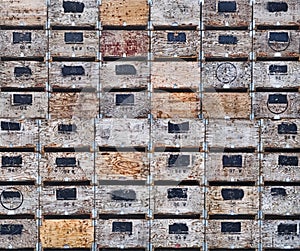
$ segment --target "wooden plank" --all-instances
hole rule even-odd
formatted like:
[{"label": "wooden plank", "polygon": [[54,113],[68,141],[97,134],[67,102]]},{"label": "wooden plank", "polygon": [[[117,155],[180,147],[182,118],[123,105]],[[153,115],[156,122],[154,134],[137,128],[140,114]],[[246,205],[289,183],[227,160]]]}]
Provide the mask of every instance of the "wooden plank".
[{"label": "wooden plank", "polygon": [[259,198],[258,187],[254,186],[253,187],[247,186],[221,186],[223,187],[215,186],[209,186],[206,198],[206,202],[207,210],[210,215],[219,214],[241,214],[256,215],[259,209]]},{"label": "wooden plank", "polygon": [[151,21],[154,26],[168,26],[172,25],[187,26],[193,25],[198,27],[200,20],[200,6],[197,0],[186,1],[188,0],[183,0],[169,1],[171,2],[160,0],[154,0],[151,6]]},{"label": "wooden plank", "polygon": [[100,17],[102,25],[107,26],[105,25],[112,26],[132,25],[141,26],[146,26],[149,18],[149,8],[147,0],[116,0],[118,1],[112,0],[102,0],[100,6]]},{"label": "wooden plank", "polygon": [[206,166],[208,171],[207,176],[208,181],[257,181],[259,174],[259,165],[258,154],[254,153],[241,153],[243,152],[235,153],[225,153],[217,152],[219,153],[210,152],[207,159]]},{"label": "wooden plank", "polygon": [[239,220],[233,219],[235,220],[229,219],[231,220],[208,220],[207,232],[206,232],[208,248],[256,248],[259,242],[259,230],[258,221],[254,220]]},{"label": "wooden plank", "polygon": [[71,248],[91,248],[93,240],[94,232],[94,228],[92,224],[92,220],[82,220],[72,219],[70,220],[43,220],[40,229],[41,243],[44,248],[64,248],[67,246]]}]

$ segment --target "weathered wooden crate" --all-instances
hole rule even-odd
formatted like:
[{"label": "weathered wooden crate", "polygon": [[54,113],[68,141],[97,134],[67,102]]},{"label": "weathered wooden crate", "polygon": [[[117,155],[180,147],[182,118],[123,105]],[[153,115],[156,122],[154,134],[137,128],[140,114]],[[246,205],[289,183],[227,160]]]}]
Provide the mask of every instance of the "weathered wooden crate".
[{"label": "weathered wooden crate", "polygon": [[95,241],[98,246],[102,248],[120,247],[131,248],[146,248],[149,241],[149,229],[148,222],[143,219],[110,219],[106,220],[102,219],[98,219],[96,227],[96,236]]},{"label": "weathered wooden crate", "polygon": [[287,153],[281,152],[283,153],[264,153],[262,156],[262,160],[261,164],[262,168],[262,176],[265,181],[283,181],[300,182],[300,175],[299,170],[300,164],[299,159],[300,161],[300,153]]},{"label": "weathered wooden crate", "polygon": [[200,47],[200,38],[199,31],[193,30],[157,30],[152,32],[151,43],[152,41],[152,51],[154,58],[166,58],[170,57],[189,58],[197,58],[199,53]]},{"label": "weathered wooden crate", "polygon": [[44,57],[46,53],[47,49],[47,38],[46,34],[44,30],[1,30],[0,35],[0,56],[5,57]]},{"label": "weathered wooden crate", "polygon": [[283,118],[300,118],[300,96],[299,92],[255,92],[253,100],[253,106],[254,116],[257,118],[276,118],[274,119]]},{"label": "weathered wooden crate", "polygon": [[100,39],[100,50],[102,54],[102,57],[147,57],[149,50],[149,39],[147,31],[143,30],[103,30]]},{"label": "weathered wooden crate", "polygon": [[259,164],[258,155],[255,153],[241,153],[243,152],[235,153],[213,152],[209,152],[206,163],[207,173],[206,173],[208,181],[257,181],[259,174]]},{"label": "weathered wooden crate", "polygon": [[279,248],[283,249],[290,248],[300,248],[300,237],[299,232],[300,224],[300,220],[263,220],[262,223],[262,243],[265,248]]},{"label": "weathered wooden crate", "polygon": [[144,90],[140,91],[129,90],[123,89],[118,91],[117,89],[111,91],[107,90],[103,90],[100,99],[100,112],[104,118],[147,118],[150,113],[150,98],[147,91]]},{"label": "weathered wooden crate", "polygon": [[300,128],[300,124],[299,120],[290,119],[288,120],[280,120],[276,121],[270,120],[264,120],[261,129],[261,136],[262,146],[265,148],[298,148],[300,143],[300,138],[298,128]]},{"label": "weathered wooden crate", "polygon": [[249,88],[251,81],[251,63],[247,61],[234,62],[226,61],[219,61],[217,62],[204,62],[203,64],[202,79],[204,88],[213,88],[217,89],[221,88],[228,89],[228,88],[232,89]]},{"label": "weathered wooden crate", "polygon": [[38,165],[39,158],[37,153],[29,152],[0,152],[1,161],[0,178],[1,181],[23,181],[36,180],[38,176],[38,171],[39,163]]},{"label": "weathered wooden crate", "polygon": [[49,43],[49,47],[50,55],[54,57],[86,57],[96,57],[99,50],[99,35],[97,31],[87,30],[76,30],[72,31],[52,30],[50,33]]},{"label": "weathered wooden crate", "polygon": [[92,186],[65,186],[59,185],[61,186],[43,186],[41,193],[40,203],[42,210],[42,215],[56,215],[91,214],[93,207],[93,193]]},{"label": "weathered wooden crate", "polygon": [[38,144],[38,138],[39,128],[37,123],[33,120],[10,119],[0,119],[0,146],[3,147],[36,147],[36,144]]},{"label": "weathered wooden crate", "polygon": [[94,157],[93,153],[85,152],[44,152],[40,161],[40,175],[43,181],[79,181],[92,180],[94,173]]},{"label": "weathered wooden crate", "polygon": [[254,148],[258,147],[259,141],[259,132],[258,123],[254,121],[247,120],[241,119],[242,120],[233,119],[229,120],[217,119],[213,119],[209,121],[207,128],[207,140],[209,148]]},{"label": "weathered wooden crate", "polygon": [[91,248],[93,240],[94,234],[94,227],[91,220],[85,219],[86,220],[73,219],[68,220],[43,220],[40,229],[40,235],[42,246],[45,248],[64,248],[68,247],[73,248]]},{"label": "weathered wooden crate", "polygon": [[299,57],[299,47],[300,35],[298,31],[292,30],[279,30],[258,30],[254,32],[253,41],[254,50],[257,57],[288,57],[286,58],[293,57]]},{"label": "weathered wooden crate", "polygon": [[72,0],[68,1],[64,0],[51,0],[48,8],[50,23],[53,26],[66,26],[95,27],[98,19],[98,6],[96,0]]},{"label": "weathered wooden crate", "polygon": [[118,1],[112,0],[102,0],[100,5],[99,12],[100,18],[102,26],[124,26],[128,25],[137,26],[146,26],[148,22],[149,16],[149,6],[147,0],[116,0]]},{"label": "weathered wooden crate", "polygon": [[192,247],[201,247],[204,239],[204,228],[202,220],[196,219],[156,219],[152,221],[151,230],[151,240],[153,247],[157,248],[160,247],[170,247],[174,248],[174,247],[178,248],[179,247],[183,248]]},{"label": "weathered wooden crate", "polygon": [[49,83],[52,88],[89,88],[89,87],[93,88],[97,88],[99,81],[99,63],[95,62],[70,62],[66,61],[64,62],[53,62],[49,64]]},{"label": "weathered wooden crate", "polygon": [[[203,46],[202,48],[205,58],[248,58],[249,54],[252,50],[252,40],[251,35],[249,31],[233,30],[207,30],[203,32]],[[246,14],[249,15],[249,13]]]},{"label": "weathered wooden crate", "polygon": [[33,219],[0,219],[0,248],[6,249],[10,248],[17,249],[21,250],[21,248],[35,248],[38,241],[38,235],[37,222]]},{"label": "weathered wooden crate", "polygon": [[97,153],[96,152],[95,161],[95,172],[97,176],[97,179],[106,180],[146,180],[149,173],[149,160],[146,152],[112,152],[102,151]]},{"label": "weathered wooden crate", "polygon": [[74,118],[72,119],[62,119],[50,120],[46,121],[41,124],[40,133],[40,142],[42,146],[51,147],[73,147],[92,146],[94,139],[94,120],[85,120]]},{"label": "weathered wooden crate", "polygon": [[204,196],[203,187],[197,186],[183,186],[154,186],[151,192],[154,200],[154,204],[153,213],[156,214],[181,214],[179,215],[188,214],[202,214],[204,207]]},{"label": "weathered wooden crate", "polygon": [[208,27],[249,27],[251,22],[252,22],[250,13],[252,12],[252,7],[248,0],[230,1],[207,0],[203,3],[202,10],[203,20],[205,28]]},{"label": "weathered wooden crate", "polygon": [[219,214],[241,214],[256,215],[258,211],[259,207],[259,196],[258,187],[254,186],[253,187],[247,186],[210,186],[207,193],[206,200],[207,210],[210,215]]},{"label": "weathered wooden crate", "polygon": [[258,221],[254,220],[247,220],[227,219],[225,220],[208,220],[207,231],[206,229],[207,244],[209,248],[256,248],[259,242],[259,230]]},{"label": "weathered wooden crate", "polygon": [[203,93],[202,109],[203,115],[207,118],[220,118],[247,119],[250,117],[251,111],[251,98],[249,93],[245,92],[215,92],[209,91]]},{"label": "weathered wooden crate", "polygon": [[35,26],[39,25],[43,26],[46,24],[47,16],[47,9],[46,2],[42,0],[36,0],[28,2],[25,2],[21,0],[13,0],[15,1],[7,0],[2,0],[0,3],[0,17],[1,15],[0,25],[9,26],[19,26],[23,25],[28,26]]},{"label": "weathered wooden crate", "polygon": [[257,61],[253,63],[254,75],[253,81],[256,88],[299,88],[300,85],[298,80],[300,76],[299,74],[300,70],[300,66],[298,62],[292,61]]},{"label": "weathered wooden crate", "polygon": [[[153,88],[177,88],[182,89],[180,88],[187,89],[185,88],[195,89],[199,88],[200,80],[200,68],[197,62],[190,62],[179,59],[174,61],[156,61],[152,62],[151,69],[151,81]],[[185,76],[189,76],[188,78]]]},{"label": "weathered wooden crate", "polygon": [[143,147],[147,147],[149,143],[149,137],[150,127],[149,123],[147,119],[102,119],[96,123],[96,135],[95,140],[98,146],[108,147],[106,146],[125,147],[136,146]]},{"label": "weathered wooden crate", "polygon": [[2,61],[0,64],[0,79],[1,87],[16,87],[20,88],[24,87],[26,88],[37,87],[41,87],[45,88],[47,80],[47,70],[45,62],[33,61]]},{"label": "weathered wooden crate", "polygon": [[173,120],[165,119],[157,119],[153,121],[151,135],[152,133],[152,140],[155,147],[191,147],[202,148],[204,140],[205,127],[202,121],[197,119],[171,119]]},{"label": "weathered wooden crate", "polygon": [[186,0],[167,1],[161,0],[154,0],[151,6],[151,19],[153,26],[168,26],[172,25],[181,26],[198,26],[200,22],[200,8],[199,1],[195,0],[188,1]]},{"label": "weathered wooden crate", "polygon": [[3,215],[24,214],[28,214],[35,215],[36,211],[38,208],[38,194],[37,187],[33,185],[16,185],[12,186],[0,186],[0,214]]},{"label": "weathered wooden crate", "polygon": [[256,0],[253,6],[253,10],[254,20],[256,25],[266,25],[264,26],[273,25],[299,25],[300,20],[299,13],[300,11],[299,2],[296,0],[274,1]]},{"label": "weathered wooden crate", "polygon": [[202,181],[202,177],[204,173],[204,157],[203,153],[195,152],[186,152],[183,150],[179,152],[155,152],[151,160],[151,173],[154,180],[179,180],[177,181],[186,180],[195,180]]}]

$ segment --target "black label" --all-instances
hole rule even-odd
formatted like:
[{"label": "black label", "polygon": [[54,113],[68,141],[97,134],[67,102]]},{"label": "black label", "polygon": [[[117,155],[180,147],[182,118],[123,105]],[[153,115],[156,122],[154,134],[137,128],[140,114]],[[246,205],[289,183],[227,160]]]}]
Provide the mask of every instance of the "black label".
[{"label": "black label", "polygon": [[77,128],[78,127],[74,124],[59,124],[58,127],[58,132],[61,133],[65,133],[76,132]]},{"label": "black label", "polygon": [[83,33],[81,32],[66,32],[64,35],[64,39],[66,43],[83,43]]},{"label": "black label", "polygon": [[14,73],[15,77],[28,76],[32,75],[32,73],[31,69],[27,66],[28,67],[15,67],[14,69]]},{"label": "black label", "polygon": [[169,157],[168,162],[168,167],[186,167],[190,165],[190,155],[177,155],[179,154],[175,155],[171,154]]},{"label": "black label", "polygon": [[1,224],[0,227],[0,234],[3,235],[20,235],[22,234],[23,226],[24,225],[18,224]]},{"label": "black label", "polygon": [[239,222],[221,222],[221,232],[233,233],[237,233],[241,232],[241,223]]},{"label": "black label", "polygon": [[221,1],[223,2],[218,2],[218,12],[236,12],[236,2],[234,1]]},{"label": "black label", "polygon": [[116,94],[116,106],[121,106],[134,105],[134,95],[132,94]]},{"label": "black label", "polygon": [[187,133],[189,130],[189,122],[185,122],[178,124],[173,123],[169,122],[168,123],[168,133]]},{"label": "black label", "polygon": [[136,194],[134,190],[129,189],[127,190],[116,190],[112,191],[111,195],[111,199],[113,200],[120,201],[118,200],[127,201],[132,201],[136,200]]},{"label": "black label", "polygon": [[280,74],[286,74],[287,72],[287,65],[270,65],[269,68],[269,72],[271,75]]},{"label": "black label", "polygon": [[286,196],[287,194],[286,195],[286,190],[283,188],[278,188],[274,187],[276,188],[271,188],[271,195],[274,196]]},{"label": "black label", "polygon": [[287,95],[281,94],[270,94],[268,98],[268,103],[271,104],[288,104],[288,102]]},{"label": "black label", "polygon": [[2,167],[18,167],[22,165],[22,156],[2,156]]},{"label": "black label", "polygon": [[74,157],[69,157],[67,158],[63,157],[61,158],[57,157],[56,160],[56,165],[59,167],[75,167],[76,165],[76,158]]},{"label": "black label", "polygon": [[167,34],[167,38],[168,42],[181,43],[179,42],[185,43],[186,41],[186,34],[183,32],[179,32],[176,36],[175,33],[169,33]]},{"label": "black label", "polygon": [[175,223],[171,225],[169,225],[169,234],[188,234],[189,228],[188,230],[188,226],[184,223]]},{"label": "black label", "polygon": [[220,36],[219,36],[218,40],[219,44],[237,44],[238,40],[237,41],[237,37],[230,35],[222,35]]},{"label": "black label", "polygon": [[20,192],[16,191],[11,191],[7,190],[9,191],[3,191],[1,195],[3,198],[4,199],[11,199],[15,198],[20,199],[22,196]]},{"label": "black label", "polygon": [[132,234],[132,222],[113,222],[112,225],[112,232],[127,233]]},{"label": "black label", "polygon": [[278,160],[278,165],[287,166],[298,166],[298,157],[296,156],[289,156],[279,155]]},{"label": "black label", "polygon": [[21,32],[13,32],[13,44],[22,43],[22,42],[27,43],[31,43],[31,32],[19,33]]},{"label": "black label", "polygon": [[288,11],[288,7],[287,3],[283,2],[268,2],[267,5],[267,10],[270,12],[286,12]]},{"label": "black label", "polygon": [[132,65],[124,64],[126,65],[116,65],[115,67],[115,71],[116,75],[136,75],[137,73],[136,68]]},{"label": "black label", "polygon": [[16,105],[32,105],[32,103],[33,99],[31,94],[13,94],[13,104]]},{"label": "black label", "polygon": [[1,130],[16,131],[20,131],[21,127],[20,123],[14,122],[9,122],[1,121]]},{"label": "black label", "polygon": [[187,190],[189,189],[185,188],[169,188],[167,191],[167,198],[170,199],[174,200],[179,199],[179,200],[182,199],[187,199]]},{"label": "black label", "polygon": [[244,196],[244,191],[241,189],[231,189],[223,188],[221,191],[222,198],[225,200],[242,200],[242,199]]},{"label": "black label", "polygon": [[63,8],[65,13],[82,13],[84,11],[84,7],[85,7],[84,3],[69,1],[64,1],[63,4]]},{"label": "black label", "polygon": [[242,167],[242,155],[237,155],[225,156],[225,154],[222,158],[223,167]]},{"label": "black label", "polygon": [[64,77],[67,76],[80,76],[85,75],[85,68],[84,70],[83,66],[66,66],[64,65],[62,69],[62,74]]},{"label": "black label", "polygon": [[76,188],[68,188],[64,189],[57,189],[56,192],[56,199],[59,200],[76,200],[77,194]]},{"label": "black label", "polygon": [[286,32],[270,32],[269,35],[269,41],[272,42],[278,42],[285,43],[289,41],[289,34]]},{"label": "black label", "polygon": [[297,224],[279,224],[277,230],[279,235],[286,235],[297,234]]},{"label": "black label", "polygon": [[297,125],[293,123],[282,123],[278,125],[278,134],[297,134]]}]

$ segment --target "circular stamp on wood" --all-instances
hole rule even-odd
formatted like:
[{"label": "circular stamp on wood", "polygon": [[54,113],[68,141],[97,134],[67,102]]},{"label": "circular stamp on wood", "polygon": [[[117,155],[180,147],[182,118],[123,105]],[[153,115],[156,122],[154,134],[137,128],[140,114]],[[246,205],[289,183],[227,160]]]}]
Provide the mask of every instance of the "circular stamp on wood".
[{"label": "circular stamp on wood", "polygon": [[274,114],[279,114],[283,113],[287,110],[288,106],[288,100],[287,95],[279,94],[270,94],[268,98],[267,105],[269,111]]},{"label": "circular stamp on wood", "polygon": [[22,192],[15,188],[11,187],[4,190],[3,190],[0,196],[0,202],[3,207],[8,210],[15,210],[19,208],[23,203],[23,196]]},{"label": "circular stamp on wood", "polygon": [[269,32],[268,35],[268,46],[273,50],[277,52],[280,52],[285,50],[289,47],[290,43],[290,34],[287,32],[277,31],[279,32]]},{"label": "circular stamp on wood", "polygon": [[230,83],[234,81],[236,79],[237,75],[237,70],[235,65],[231,63],[227,62],[225,63],[223,63],[219,64],[216,70],[216,76],[219,81],[223,83]]}]

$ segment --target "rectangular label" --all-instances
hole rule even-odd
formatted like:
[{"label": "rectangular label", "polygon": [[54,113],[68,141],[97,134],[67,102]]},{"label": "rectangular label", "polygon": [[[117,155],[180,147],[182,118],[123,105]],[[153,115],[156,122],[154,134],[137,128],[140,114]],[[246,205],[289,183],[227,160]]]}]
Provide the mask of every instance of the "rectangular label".
[{"label": "rectangular label", "polygon": [[69,44],[78,43],[83,43],[83,33],[81,32],[66,32],[64,35],[64,40],[66,44],[71,43]]},{"label": "rectangular label", "polygon": [[223,167],[237,167],[241,168],[243,166],[242,163],[242,155],[232,155],[228,156],[224,155],[222,158],[222,161]]},{"label": "rectangular label", "polygon": [[220,35],[218,39],[219,44],[237,44],[238,40],[237,37],[230,35]]},{"label": "rectangular label", "polygon": [[167,34],[167,38],[168,42],[179,43],[185,43],[186,41],[186,34],[183,32],[179,32],[176,36],[175,33],[169,33]]},{"label": "rectangular label", "polygon": [[16,77],[20,77],[24,76],[27,77],[32,75],[32,73],[31,69],[27,66],[25,67],[15,67],[14,70],[14,76]]},{"label": "rectangular label", "polygon": [[171,123],[173,122],[168,122],[168,133],[187,133],[189,130],[189,122],[184,122],[179,124]]},{"label": "rectangular label", "polygon": [[31,32],[19,33],[21,32],[13,32],[13,44],[22,43],[31,43]]},{"label": "rectangular label", "polygon": [[237,233],[241,232],[241,223],[239,222],[221,222],[221,232],[228,233]]},{"label": "rectangular label", "polygon": [[135,69],[134,65],[125,64],[123,65],[116,65],[115,67],[115,71],[116,75],[135,75],[137,74],[136,67]]},{"label": "rectangular label", "polygon": [[18,167],[22,166],[22,156],[2,156],[2,167]]},{"label": "rectangular label", "polygon": [[63,1],[63,8],[65,13],[83,13],[85,5],[84,4],[84,3],[79,2],[67,1]]},{"label": "rectangular label", "polygon": [[241,189],[222,188],[221,193],[223,199],[226,200],[242,200],[244,196],[244,191]]},{"label": "rectangular label", "polygon": [[297,125],[294,123],[284,123],[284,122],[278,125],[278,134],[297,134]]},{"label": "rectangular label", "polygon": [[113,222],[112,225],[112,232],[125,233],[133,234],[132,233],[132,222]]},{"label": "rectangular label", "polygon": [[14,105],[32,105],[33,99],[33,98],[32,94],[13,94],[13,98],[12,103]]},{"label": "rectangular label", "polygon": [[287,12],[288,10],[288,4],[284,2],[268,2],[267,5],[267,10],[270,12]]},{"label": "rectangular label", "polygon": [[286,235],[297,234],[297,224],[279,224],[277,230],[279,235]]},{"label": "rectangular label", "polygon": [[287,189],[282,188],[275,187],[271,188],[271,192],[270,190],[272,196],[285,196],[287,195],[286,190]]},{"label": "rectangular label", "polygon": [[65,158],[63,157],[61,158],[57,157],[56,160],[56,162],[55,162],[58,167],[75,167],[76,165],[76,158],[74,157]]},{"label": "rectangular label", "polygon": [[285,43],[289,42],[289,34],[286,32],[270,32],[269,35],[269,42],[278,42]]},{"label": "rectangular label", "polygon": [[168,162],[168,167],[188,167],[190,164],[190,155],[177,155],[179,154],[175,155],[171,154],[169,157]]},{"label": "rectangular label", "polygon": [[1,130],[14,131],[20,131],[21,129],[21,127],[20,123],[15,122],[11,122],[1,121]]},{"label": "rectangular label", "polygon": [[134,105],[134,95],[132,94],[116,94],[116,98],[115,102],[116,106],[129,106]]},{"label": "rectangular label", "polygon": [[220,1],[222,2],[218,2],[218,12],[236,12],[236,2],[234,1]]},{"label": "rectangular label", "polygon": [[61,133],[67,133],[76,132],[77,128],[78,127],[74,124],[59,124],[58,127],[58,132]]},{"label": "rectangular label", "polygon": [[187,193],[188,189],[186,188],[169,188],[167,191],[167,198],[170,200],[186,200],[187,198]]},{"label": "rectangular label", "polygon": [[56,199],[59,200],[76,200],[77,198],[77,192],[76,188],[66,188],[64,189],[57,189],[56,192]]},{"label": "rectangular label", "polygon": [[288,69],[287,65],[270,65],[269,68],[269,74],[272,75],[283,74],[287,74]]},{"label": "rectangular label", "polygon": [[13,199],[15,198],[20,199],[22,197],[21,193],[17,191],[12,191],[6,190],[1,193],[1,197],[3,197],[3,199]]},{"label": "rectangular label", "polygon": [[268,97],[268,103],[271,104],[288,104],[288,102],[287,95],[281,94],[270,94]]},{"label": "rectangular label", "polygon": [[189,232],[188,226],[184,223],[175,223],[171,225],[169,225],[169,234],[188,234]]},{"label": "rectangular label", "polygon": [[3,235],[20,235],[22,234],[23,226],[24,225],[18,224],[1,224],[0,227],[0,234]]},{"label": "rectangular label", "polygon": [[278,165],[287,166],[296,166],[300,165],[298,163],[298,157],[296,156],[289,156],[279,155],[278,160]]},{"label": "rectangular label", "polygon": [[113,200],[120,201],[132,201],[136,200],[136,194],[134,190],[129,189],[126,189],[122,190],[116,190],[112,191],[111,195],[111,199]]},{"label": "rectangular label", "polygon": [[64,77],[67,76],[80,76],[85,75],[85,68],[84,70],[83,66],[66,66],[64,65],[62,69],[62,74]]}]

